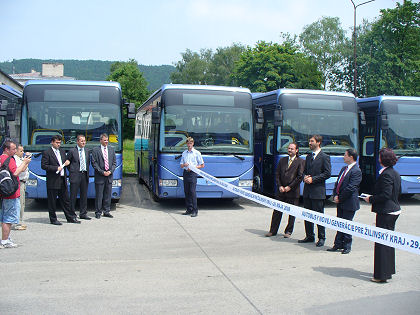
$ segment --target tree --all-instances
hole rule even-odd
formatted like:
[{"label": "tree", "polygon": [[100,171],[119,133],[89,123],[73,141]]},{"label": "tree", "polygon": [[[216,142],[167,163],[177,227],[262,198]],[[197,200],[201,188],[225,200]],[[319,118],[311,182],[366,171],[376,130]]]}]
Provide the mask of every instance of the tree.
[{"label": "tree", "polygon": [[236,62],[240,59],[241,54],[245,51],[245,47],[240,44],[235,43],[231,46],[227,47],[220,47],[216,49],[216,51],[212,57],[210,63],[209,70],[211,77],[210,84],[216,85],[231,86],[236,85],[232,75]]},{"label": "tree", "polygon": [[201,49],[200,54],[187,49],[186,52],[182,53],[182,60],[177,62],[175,65],[176,70],[171,73],[171,77],[172,83],[187,84],[209,84],[210,79],[209,70],[210,59],[212,58],[212,51],[209,49]]},{"label": "tree", "polygon": [[323,88],[328,89],[335,90],[340,88],[340,71],[344,68],[345,62],[348,58],[350,53],[349,48],[350,42],[346,37],[346,33],[341,26],[340,21],[338,17],[324,17],[319,20],[309,25],[305,26],[303,31],[299,37],[300,42],[303,48],[304,53],[314,59],[318,66],[318,70],[322,73],[323,79]]},{"label": "tree", "polygon": [[201,49],[199,54],[188,49],[182,54],[182,60],[175,63],[176,70],[171,75],[172,83],[193,84],[218,85],[230,86],[235,84],[231,75],[234,68],[235,64],[239,59],[241,54],[245,49],[245,47],[239,44],[235,43],[231,46],[217,48],[215,53],[210,49]]},{"label": "tree", "polygon": [[[381,10],[381,14],[378,20],[365,29],[358,39],[358,75],[358,94],[366,96],[372,96],[385,94],[392,95],[409,95],[418,96],[420,93],[420,58],[419,60],[420,52],[420,4],[407,0],[403,4],[397,3],[396,8],[392,9]],[[352,82],[348,82],[349,87]]]},{"label": "tree", "polygon": [[233,74],[233,77],[239,85],[245,86],[255,92],[264,92],[284,87],[293,88],[302,88],[319,89],[321,86],[322,75],[316,68],[316,64],[307,57],[297,51],[297,47],[289,41],[284,42],[283,44],[269,43],[263,41],[257,43],[254,48],[248,47],[236,64]]},{"label": "tree", "polygon": [[[147,83],[138,67],[137,60],[131,59],[127,62],[116,62],[111,65],[110,69],[111,73],[107,78],[107,80],[119,82],[122,89],[122,94],[124,98],[136,104],[136,107],[140,106],[147,98],[149,94],[147,87]],[[124,107],[123,126],[123,134],[125,139],[130,139],[134,138],[134,120],[126,118],[126,110]]]}]

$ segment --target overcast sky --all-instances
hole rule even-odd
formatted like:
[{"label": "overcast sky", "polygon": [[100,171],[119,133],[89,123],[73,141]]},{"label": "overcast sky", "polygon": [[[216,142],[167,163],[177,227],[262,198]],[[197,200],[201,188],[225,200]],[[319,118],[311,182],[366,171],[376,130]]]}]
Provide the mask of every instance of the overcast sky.
[{"label": "overcast sky", "polygon": [[[171,64],[181,59],[180,53],[188,48],[195,51],[205,48],[213,49],[230,45],[234,42],[252,46],[259,40],[279,42],[281,31],[300,35],[304,26],[316,21],[323,16],[338,16],[350,36],[353,25],[353,6],[350,0],[116,0],[0,0],[0,27],[2,36],[0,51],[0,61],[8,61],[25,58],[52,59],[68,59],[127,60],[134,57],[140,64],[152,65]],[[364,19],[371,21],[380,15],[380,9],[396,7],[397,0],[378,0],[357,7],[357,25]],[[352,0],[358,5],[368,0]]]}]

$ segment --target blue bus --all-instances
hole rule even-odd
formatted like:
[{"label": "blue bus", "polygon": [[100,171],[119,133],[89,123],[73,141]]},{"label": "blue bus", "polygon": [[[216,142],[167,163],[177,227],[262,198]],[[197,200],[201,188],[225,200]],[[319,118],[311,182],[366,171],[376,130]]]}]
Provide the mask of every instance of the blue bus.
[{"label": "blue bus", "polygon": [[19,112],[19,106],[21,102],[22,98],[22,93],[10,86],[6,85],[0,85],[0,155],[3,151],[2,146],[6,139],[11,138],[18,142],[20,141],[19,132],[17,127],[18,123],[16,120],[16,113]]},{"label": "blue bus", "polygon": [[[255,114],[254,151],[255,156],[254,175],[254,191],[269,195],[274,196],[277,190],[275,182],[275,172],[280,158],[287,155],[288,144],[295,141],[299,146],[299,153],[304,159],[309,152],[309,137],[314,134],[319,134],[323,136],[322,148],[331,158],[331,176],[326,182],[326,195],[332,195],[333,188],[339,172],[344,165],[343,155],[346,149],[351,148],[358,150],[358,113],[356,100],[353,94],[338,92],[329,92],[321,90],[287,89],[280,89],[265,93],[256,93],[252,95]],[[301,195],[303,191],[303,182],[301,188]]]},{"label": "blue bus", "polygon": [[[253,125],[251,93],[248,89],[216,86],[166,84],[158,90],[137,110],[135,128],[135,164],[139,182],[145,183],[153,194],[154,199],[184,198],[182,171],[180,167],[180,158],[183,151],[187,148],[186,143],[187,137],[193,137],[195,142],[195,148],[202,153],[205,164],[204,171],[218,178],[235,185],[250,190],[252,189],[253,163]],[[227,198],[231,199],[237,196],[199,177],[197,184],[197,198]]]},{"label": "blue bus", "polygon": [[387,147],[392,149],[400,159],[394,167],[400,174],[402,182],[401,189],[402,194],[410,195],[420,192],[420,97],[390,96],[383,96],[356,99],[361,113],[360,126],[360,145],[361,149],[360,162],[360,166],[363,173],[363,181],[361,187],[362,192],[372,192],[376,179],[379,175],[380,165],[378,159],[380,148]]},{"label": "blue bus", "polygon": [[[109,134],[109,145],[116,150],[117,167],[113,175],[112,192],[112,202],[118,202],[122,189],[122,112],[124,104],[122,96],[120,84],[115,82],[56,80],[38,80],[36,81],[29,81],[24,85],[21,113],[21,141],[26,152],[33,152],[32,161],[29,166],[30,175],[26,190],[27,198],[40,199],[47,199],[46,184],[46,173],[41,167],[41,153],[50,146],[50,140],[53,135],[59,135],[63,136],[62,148],[67,149],[75,147],[78,133],[86,136],[86,147],[90,149],[100,145],[99,140],[100,134],[105,133]],[[89,174],[88,198],[95,198],[94,177],[94,170],[90,165]]]}]

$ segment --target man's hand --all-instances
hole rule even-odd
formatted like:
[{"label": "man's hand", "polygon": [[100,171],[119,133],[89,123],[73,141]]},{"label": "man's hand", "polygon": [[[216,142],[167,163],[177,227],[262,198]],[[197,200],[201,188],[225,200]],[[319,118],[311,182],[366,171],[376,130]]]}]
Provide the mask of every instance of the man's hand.
[{"label": "man's hand", "polygon": [[282,186],[280,186],[279,189],[280,192],[283,193],[285,192],[285,188]]},{"label": "man's hand", "polygon": [[312,184],[312,177],[310,175],[306,175],[304,178],[304,182],[307,184]]},{"label": "man's hand", "polygon": [[338,204],[339,203],[339,199],[338,196],[335,196],[334,199],[333,198],[334,203]]}]

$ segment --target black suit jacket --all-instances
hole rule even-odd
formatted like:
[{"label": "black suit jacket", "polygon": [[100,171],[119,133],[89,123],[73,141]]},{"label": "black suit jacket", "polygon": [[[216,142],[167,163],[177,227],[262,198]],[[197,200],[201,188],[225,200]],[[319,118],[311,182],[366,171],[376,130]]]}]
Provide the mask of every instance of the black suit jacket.
[{"label": "black suit jacket", "polygon": [[334,186],[333,197],[338,196],[339,200],[339,204],[343,210],[350,211],[356,211],[360,209],[360,203],[358,195],[359,189],[360,184],[362,179],[362,173],[360,169],[357,165],[354,165],[347,173],[344,177],[339,189],[339,191],[337,191],[338,182],[342,174],[346,169],[344,166],[339,173],[337,180]]},{"label": "black suit jacket", "polygon": [[394,167],[387,167],[378,178],[374,190],[374,194],[369,198],[369,202],[372,203],[372,212],[384,214],[400,210],[401,209],[398,200],[398,198],[401,192],[401,179],[399,173],[392,168]]},{"label": "black suit jacket", "polygon": [[101,146],[95,147],[92,151],[92,165],[95,171],[94,178],[95,176],[95,183],[105,183],[105,181],[112,183],[113,178],[113,174],[116,168],[116,156],[115,151],[112,147],[108,145],[108,157],[109,171],[111,171],[111,176],[104,176],[105,169],[105,165],[102,151]]},{"label": "black suit jacket", "polygon": [[[60,173],[56,173],[60,164],[56,156],[51,147],[43,152],[41,162],[41,168],[46,171],[46,177],[47,189],[60,189],[61,185],[60,177]],[[64,149],[59,149],[62,162],[63,164],[67,158]],[[64,171],[64,178],[66,179],[66,171]],[[64,181],[67,188],[67,180]]]},{"label": "black suit jacket", "polygon": [[288,186],[292,189],[289,192],[281,193],[278,190],[277,193],[280,197],[289,198],[299,198],[300,194],[300,184],[303,178],[304,165],[304,161],[300,157],[296,156],[289,168],[288,165],[289,156],[281,158],[279,162],[276,171],[276,179],[277,189],[281,186],[285,187]]},{"label": "black suit jacket", "polygon": [[312,160],[312,154],[308,154],[306,158],[304,172],[304,176],[308,175],[312,176],[312,184],[304,184],[303,197],[311,199],[326,199],[326,193],[325,182],[331,175],[331,168],[330,157],[321,150],[318,154],[314,160]]},{"label": "black suit jacket", "polygon": [[[67,158],[70,162],[70,165],[68,166],[70,183],[77,182],[79,181],[81,177],[80,168],[80,159],[78,149],[78,147],[77,147],[70,149],[67,153]],[[89,171],[90,155],[90,150],[85,147],[84,149],[85,157],[86,169],[88,173]],[[84,176],[85,180],[89,182],[89,178],[88,176]]]}]

